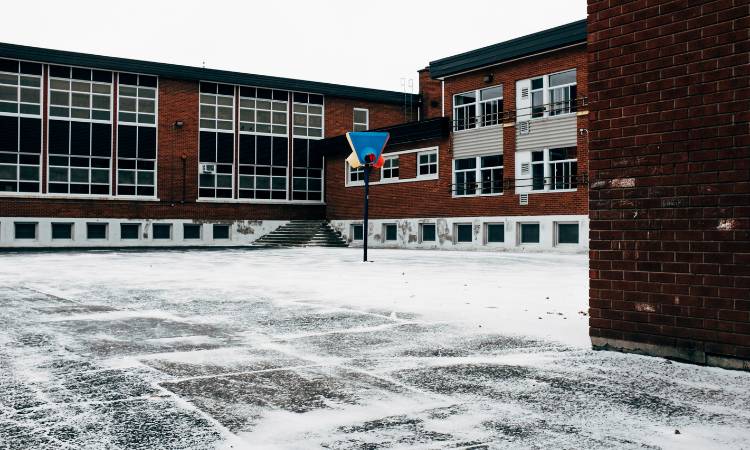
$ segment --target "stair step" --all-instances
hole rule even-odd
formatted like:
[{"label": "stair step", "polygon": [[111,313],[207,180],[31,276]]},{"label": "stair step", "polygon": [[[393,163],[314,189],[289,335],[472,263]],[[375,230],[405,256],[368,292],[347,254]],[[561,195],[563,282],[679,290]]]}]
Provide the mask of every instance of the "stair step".
[{"label": "stair step", "polygon": [[348,247],[348,244],[344,241],[339,233],[332,229],[328,223],[324,221],[310,220],[293,220],[279,227],[270,233],[258,239],[254,244],[258,246],[279,247],[303,247],[307,246],[316,247]]}]

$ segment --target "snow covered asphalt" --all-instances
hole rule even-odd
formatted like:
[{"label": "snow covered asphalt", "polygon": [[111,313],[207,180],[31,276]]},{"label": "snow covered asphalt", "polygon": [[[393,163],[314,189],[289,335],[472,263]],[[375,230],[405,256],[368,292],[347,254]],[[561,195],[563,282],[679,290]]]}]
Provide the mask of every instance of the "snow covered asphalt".
[{"label": "snow covered asphalt", "polygon": [[360,263],[361,249],[335,249],[10,253],[0,255],[0,449],[216,449],[543,448],[750,449],[750,373],[680,364],[662,359],[590,350],[587,334],[587,256],[436,251],[370,250],[371,263]]}]

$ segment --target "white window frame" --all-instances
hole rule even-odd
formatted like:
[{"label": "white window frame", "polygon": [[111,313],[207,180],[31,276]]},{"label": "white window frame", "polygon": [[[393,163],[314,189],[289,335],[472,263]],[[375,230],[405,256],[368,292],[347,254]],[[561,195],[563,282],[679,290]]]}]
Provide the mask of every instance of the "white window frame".
[{"label": "white window frame", "polygon": [[[8,78],[15,76],[15,84],[0,83],[3,88],[15,87],[16,91],[16,97],[15,102],[3,101],[3,103],[16,105],[16,112],[0,112],[0,115],[18,118],[17,141],[17,152],[7,152],[15,154],[15,163],[2,163],[2,165],[15,166],[15,180],[5,179],[3,180],[16,182],[16,191],[0,191],[0,195],[4,196],[9,195],[18,196],[38,194],[42,192],[42,168],[45,163],[42,148],[42,130],[44,126],[44,120],[42,115],[43,101],[43,89],[44,65],[40,64],[42,68],[42,75],[25,74],[21,72],[20,66],[22,61],[15,60],[17,67],[16,72],[0,72],[0,74]],[[40,161],[36,165],[19,162],[22,155],[30,153],[20,152],[20,126],[22,118],[40,119],[40,128],[39,153],[35,153]],[[19,183],[27,181],[35,182],[32,180],[21,180],[21,168],[36,168],[36,182],[38,187],[36,191],[19,191]],[[23,90],[35,91],[39,102],[22,101]],[[22,106],[36,106],[38,114],[21,112]]]},{"label": "white window frame", "polygon": [[[345,161],[345,171],[346,175],[345,182],[345,186],[349,187],[350,186],[364,186],[364,166],[360,166],[359,168],[353,168],[349,163]],[[362,174],[362,180],[352,181],[351,178],[351,174],[356,172]]]},{"label": "white window frame", "polygon": [[[530,78],[530,106],[528,115],[526,120],[538,120],[548,118],[552,118],[569,116],[577,113],[572,106],[577,98],[570,98],[571,103],[568,108],[568,112],[552,114],[551,95],[552,91],[558,89],[569,88],[572,86],[577,86],[577,69],[576,67],[564,70]],[[576,71],[576,82],[551,87],[549,83],[549,77],[570,71]],[[533,117],[534,112],[533,93],[542,91],[542,105],[543,111],[541,116],[537,117]],[[543,84],[542,88],[532,89],[531,85],[535,79],[542,79]]]},{"label": "white window frame", "polygon": [[[46,123],[47,128],[46,145],[46,159],[42,162],[47,165],[46,188],[46,194],[54,197],[65,198],[91,198],[95,199],[116,197],[114,194],[113,173],[116,148],[116,144],[111,143],[108,170],[108,192],[104,194],[94,194],[90,193],[92,185],[100,185],[104,183],[92,183],[92,172],[105,169],[101,167],[93,167],[92,159],[104,159],[104,157],[80,155],[80,158],[89,158],[88,173],[89,194],[71,193],[70,184],[84,184],[72,182],[71,177],[72,170],[85,169],[81,167],[74,167],[70,162],[71,153],[68,157],[68,164],[64,166],[54,166],[50,164],[50,158],[58,155],[50,153],[49,125],[52,120],[66,121],[70,124],[73,122],[88,123],[90,127],[92,123],[110,124],[110,142],[113,141],[115,130],[113,101],[116,71],[101,70],[112,73],[111,82],[79,80],[72,78],[72,70],[75,68],[93,71],[98,69],[70,65],[60,65],[69,69],[69,77],[65,78],[50,76],[50,66],[46,65],[47,80]],[[89,119],[72,117],[72,97],[73,93],[72,82],[89,83],[89,108]],[[50,173],[52,168],[67,169],[67,179],[68,193],[54,193],[50,191],[50,184],[61,184],[63,183],[51,180]],[[93,95],[104,96],[109,95],[109,119],[91,119],[93,110],[102,111],[102,108],[93,108]],[[53,105],[51,100],[53,92],[67,92],[67,106],[68,112],[67,116],[52,115],[52,108],[60,105]],[[109,94],[93,93],[94,85],[109,85]],[[52,88],[53,80],[68,81],[68,89]],[[69,125],[68,136],[68,144],[70,151],[71,133],[71,126]],[[89,141],[90,146],[92,137],[90,132]],[[107,227],[107,236],[109,236],[109,227]]]},{"label": "white window frame", "polygon": [[[365,131],[369,130],[369,109],[365,108],[353,108],[353,124],[352,131]],[[356,112],[365,112],[365,122],[356,122]],[[358,124],[361,127],[358,130]]]},{"label": "white window frame", "polygon": [[[235,91],[231,96],[224,94],[200,92],[199,86],[199,131],[206,131],[232,133],[234,132],[234,126],[236,106],[236,86],[232,85]],[[231,120],[218,118],[219,110],[231,108]],[[204,117],[204,108],[213,110],[213,117],[208,116]],[[205,126],[202,120],[210,120],[214,122],[214,127]],[[231,128],[219,128],[219,122],[231,124]],[[212,84],[226,84],[224,83],[218,83],[206,82]]]},{"label": "white window frame", "polygon": [[[542,231],[540,222],[518,222],[517,225],[517,242],[516,242],[518,246],[525,245],[541,245],[542,241]],[[539,228],[539,242],[522,242],[522,227],[525,225],[537,225]]]},{"label": "white window frame", "polygon": [[[454,132],[460,132],[472,129],[496,126],[501,126],[502,122],[504,91],[502,84],[495,85],[459,93],[453,95],[453,126],[452,128]],[[458,110],[464,109],[468,110],[474,108],[474,124],[466,123],[459,129],[457,122]],[[485,116],[483,113],[483,108],[485,105],[499,102],[500,104],[494,120],[489,121],[494,123],[485,124]],[[456,105],[456,97],[474,92],[475,98],[474,102],[461,105]],[[485,100],[481,98],[482,92],[491,89],[500,87],[501,92],[501,96]]]},{"label": "white window frame", "polygon": [[[473,224],[469,222],[461,222],[453,224],[453,245],[459,245],[474,244],[474,233]],[[471,241],[467,242],[459,242],[458,232],[459,226],[469,226],[471,230]]]},{"label": "white window frame", "polygon": [[[363,241],[364,235],[364,225],[362,224],[351,224],[350,227],[350,232],[351,240],[354,241]],[[355,237],[355,233],[354,230],[358,227],[362,228],[362,238],[358,239]]]},{"label": "white window frame", "polygon": [[[568,247],[576,247],[580,245],[581,237],[581,226],[580,222],[576,221],[554,221],[554,244],[557,248],[557,246]],[[559,243],[559,225],[576,225],[578,228],[578,243]]]},{"label": "white window frame", "polygon": [[[484,225],[484,245],[491,246],[504,246],[506,242],[505,238],[505,234],[506,228],[504,222],[485,222]],[[503,230],[503,241],[499,242],[489,242],[489,226],[502,226]]]},{"label": "white window frame", "polygon": [[[416,178],[422,180],[433,179],[437,179],[439,175],[439,153],[437,149],[433,149],[425,151],[417,152],[417,174]],[[435,173],[420,174],[422,166],[427,166],[429,167],[434,165],[435,169]],[[421,157],[424,155],[428,156],[428,164],[421,164]],[[435,155],[435,163],[429,162],[429,156]]]},{"label": "white window frame", "polygon": [[[437,238],[437,224],[435,223],[421,223],[419,224],[418,233],[419,243],[436,243],[438,239]],[[423,230],[425,226],[430,226],[434,227],[435,231],[435,239],[429,241],[425,241],[424,238],[424,232]]]},{"label": "white window frame", "polygon": [[[303,92],[291,92],[291,100],[292,108],[290,116],[291,118],[292,138],[301,138],[317,140],[325,138],[325,107],[326,99],[324,95],[320,94],[314,94]],[[316,127],[310,126],[310,118],[319,116],[321,121],[321,127]],[[309,95],[319,95],[322,99],[322,104],[312,103],[309,102]],[[298,102],[294,100],[294,94],[308,95],[308,102]],[[305,125],[296,125],[294,120],[296,116],[305,117]],[[320,136],[310,136],[309,129],[320,129]],[[296,128],[304,128],[306,134],[297,134]],[[315,112],[311,112],[311,108],[316,109],[320,107],[320,113]]]},{"label": "white window frame", "polygon": [[[239,101],[237,106],[239,114],[239,132],[245,134],[265,135],[270,136],[288,137],[289,132],[289,113],[290,95],[289,91],[275,90],[268,88],[256,88],[256,97],[246,97],[241,95],[242,87],[240,87]],[[269,89],[273,98],[273,91],[285,92],[287,95],[287,100],[281,100],[261,98],[257,97],[257,89]],[[267,112],[269,115],[269,122],[262,122],[258,120],[258,112]],[[243,120],[242,116],[244,112],[252,112],[253,120]],[[278,114],[283,114],[283,122],[274,121],[274,116]],[[268,107],[258,108],[258,102],[268,102]],[[259,126],[268,127],[270,131],[258,131]],[[274,127],[283,127],[284,131],[274,131]],[[243,126],[252,127],[252,130],[248,129],[244,130]]]},{"label": "white window frame", "polygon": [[[470,156],[453,159],[451,168],[452,174],[452,186],[451,193],[453,198],[463,198],[485,196],[500,196],[504,195],[504,180],[501,180],[502,191],[498,193],[481,193],[482,183],[482,170],[490,170],[499,168],[503,169],[503,178],[505,174],[504,159],[504,153],[499,154]],[[475,175],[475,182],[476,186],[473,194],[460,195],[456,193],[456,178],[457,180],[455,161],[463,159],[470,159],[475,158],[475,165],[474,169]],[[499,156],[503,157],[503,165],[501,166],[481,167],[482,158],[489,156]],[[459,172],[472,172],[471,168],[470,169],[462,170]]]},{"label": "white window frame", "polygon": [[[139,186],[149,186],[147,185],[138,183],[139,173],[145,170],[138,169],[137,165],[140,160],[148,161],[147,159],[138,157],[138,153],[136,153],[136,158],[121,158],[134,161],[136,161],[136,169],[121,169],[119,161],[121,159],[119,152],[119,138],[114,142],[114,146],[118,162],[114,185],[111,191],[114,196],[126,198],[144,198],[153,199],[157,197],[158,193],[158,168],[159,146],[159,129],[158,125],[159,111],[159,77],[153,76],[156,80],[156,87],[138,86],[120,83],[120,72],[117,76],[117,126],[124,125],[140,127],[151,127],[155,129],[156,139],[156,143],[155,156],[153,161],[154,167],[152,171],[153,175],[153,194],[150,196],[139,195],[137,192]],[[137,97],[126,95],[124,97],[135,98],[136,102],[136,122],[124,120],[120,117],[121,109],[121,90],[122,86],[137,88]],[[134,172],[135,183],[125,185],[135,187],[135,195],[122,195],[118,194],[120,183],[120,170],[125,170]],[[154,90],[154,98],[144,96],[144,100],[154,100],[154,113],[140,113],[141,90]],[[154,116],[154,123],[144,123],[138,122],[139,116],[142,114]],[[133,73],[130,75],[142,75]]]},{"label": "white window frame", "polygon": [[[391,155],[385,156],[384,154],[384,163],[381,169],[381,174],[380,179],[381,183],[393,182],[399,180],[399,176],[392,176],[393,170],[399,170],[400,175],[400,164],[399,155]],[[387,170],[391,175],[386,177]],[[393,161],[395,161],[395,166],[393,165]]]},{"label": "white window frame", "polygon": [[[395,223],[384,223],[383,225],[382,240],[384,243],[389,242],[398,242],[398,225]],[[387,239],[387,230],[389,226],[393,226],[396,230],[396,238],[394,239]]]},{"label": "white window frame", "polygon": [[[574,188],[554,189],[554,183],[553,166],[558,165],[562,165],[576,163],[576,173],[578,164],[577,153],[578,150],[576,145],[576,158],[569,158],[562,160],[550,161],[550,150],[554,150],[558,148],[572,148],[571,147],[553,147],[530,151],[529,193],[535,194],[542,193],[551,193],[574,192],[578,191],[578,185]],[[544,182],[543,189],[534,189],[534,166],[543,166],[543,170]],[[533,159],[533,152],[543,152],[543,160],[534,162]],[[578,183],[577,174],[571,171],[569,184]]]}]

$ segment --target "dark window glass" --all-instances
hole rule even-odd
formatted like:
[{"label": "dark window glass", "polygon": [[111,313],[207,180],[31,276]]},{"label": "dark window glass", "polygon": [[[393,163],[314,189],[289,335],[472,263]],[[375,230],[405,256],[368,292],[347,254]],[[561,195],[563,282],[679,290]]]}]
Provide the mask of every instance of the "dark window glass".
[{"label": "dark window glass", "polygon": [[459,159],[455,160],[455,166],[456,170],[465,170],[472,169],[476,168],[476,158],[465,158],[463,159]]},{"label": "dark window glass", "polygon": [[579,244],[579,226],[576,222],[576,224],[558,224],[558,243],[563,244]]},{"label": "dark window glass", "polygon": [[431,242],[436,240],[436,231],[435,224],[422,224],[422,242]]},{"label": "dark window glass", "polygon": [[491,243],[500,242],[504,242],[504,224],[487,224],[487,242]]},{"label": "dark window glass", "polygon": [[15,223],[15,239],[36,239],[37,223]]},{"label": "dark window glass", "polygon": [[201,239],[201,225],[197,224],[183,224],[183,239]]},{"label": "dark window glass", "polygon": [[171,230],[172,224],[153,224],[153,239],[171,239]]},{"label": "dark window glass", "polygon": [[72,239],[72,234],[73,224],[69,223],[52,223],[52,239]]},{"label": "dark window glass", "polygon": [[544,166],[541,164],[532,164],[532,176],[533,180],[532,187],[533,190],[544,190]]},{"label": "dark window glass", "polygon": [[272,143],[273,147],[273,151],[272,164],[278,166],[285,166],[287,163],[288,145],[288,141],[286,138],[282,138],[274,137]]},{"label": "dark window glass", "polygon": [[256,89],[251,87],[240,87],[240,96],[245,97],[255,97]]},{"label": "dark window glass", "polygon": [[107,239],[107,224],[103,223],[87,223],[87,239]]},{"label": "dark window glass", "polygon": [[200,85],[200,92],[205,93],[211,93],[215,94],[217,90],[217,85],[214,83],[201,82]]},{"label": "dark window glass", "polygon": [[28,153],[41,153],[41,119],[25,118],[20,118],[20,151]]},{"label": "dark window glass", "polygon": [[212,132],[200,131],[200,162],[216,162],[216,137],[217,133]]},{"label": "dark window glass", "polygon": [[240,134],[239,149],[239,160],[240,164],[254,164],[255,160],[255,136],[249,135]]},{"label": "dark window glass", "polygon": [[112,81],[112,72],[106,71],[97,70],[93,70],[92,73],[92,80],[98,82],[102,82],[111,83]]},{"label": "dark window glass", "polygon": [[120,125],[118,128],[118,156],[124,158],[136,158],[137,138],[137,126]]},{"label": "dark window glass", "polygon": [[271,137],[265,136],[257,136],[257,164],[264,165],[271,165],[271,155],[272,151],[271,144]]},{"label": "dark window glass", "polygon": [[389,225],[385,225],[385,240],[388,241],[393,241],[397,240],[397,228],[395,224],[387,224]]},{"label": "dark window glass", "polygon": [[138,75],[132,74],[120,73],[119,76],[119,82],[120,84],[131,85],[137,85],[138,83]]},{"label": "dark window glass", "polygon": [[111,132],[111,125],[107,124],[93,123],[91,126],[91,155],[96,156],[108,157],[111,153],[111,143],[112,139]]},{"label": "dark window glass", "polygon": [[221,95],[234,95],[234,85],[219,84],[217,93]]},{"label": "dark window glass", "polygon": [[520,224],[521,238],[521,243],[540,243],[540,224]]},{"label": "dark window glass", "polygon": [[140,86],[151,87],[157,87],[157,77],[153,76],[149,76],[141,75],[139,77],[139,84]]},{"label": "dark window glass", "polygon": [[120,224],[120,239],[139,239],[139,234],[140,224]]},{"label": "dark window glass", "polygon": [[49,76],[51,77],[64,78],[69,78],[70,76],[70,69],[69,67],[57,66],[50,66],[49,69]]},{"label": "dark window glass", "polygon": [[14,152],[18,151],[18,117],[0,116],[0,151]]},{"label": "dark window glass", "polygon": [[0,59],[0,71],[11,72],[16,72],[18,69],[18,61],[5,59]]},{"label": "dark window glass", "polygon": [[71,78],[82,80],[86,80],[90,81],[91,79],[91,71],[90,69],[86,69],[78,68],[74,67],[73,69],[72,67],[72,73]]},{"label": "dark window glass", "polygon": [[69,154],[69,129],[70,123],[66,121],[50,120],[49,123],[49,152],[52,154]]},{"label": "dark window glass", "polygon": [[457,242],[462,243],[470,243],[473,241],[472,236],[472,225],[468,224],[460,224],[456,226],[456,238]]},{"label": "dark window glass", "polygon": [[213,239],[229,239],[229,225],[218,224],[214,224],[213,227]]},{"label": "dark window glass", "polygon": [[156,159],[156,128],[152,127],[138,127],[138,157],[146,159]]},{"label": "dark window glass", "polygon": [[549,149],[549,157],[550,161],[554,161],[568,159],[568,148],[551,148],[553,149]]},{"label": "dark window glass", "polygon": [[76,155],[90,155],[90,136],[91,124],[84,122],[70,122],[71,130],[71,154]]},{"label": "dark window glass", "polygon": [[356,224],[358,225],[352,225],[353,231],[353,240],[363,240],[363,225]]}]

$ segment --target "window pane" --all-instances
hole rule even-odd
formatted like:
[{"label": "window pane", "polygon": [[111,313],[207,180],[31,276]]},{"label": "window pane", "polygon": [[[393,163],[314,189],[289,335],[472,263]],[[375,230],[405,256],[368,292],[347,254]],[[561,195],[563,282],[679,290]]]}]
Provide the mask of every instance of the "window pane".
[{"label": "window pane", "polygon": [[353,234],[353,240],[363,240],[363,225],[354,225],[352,226]]},{"label": "window pane", "polygon": [[87,239],[106,239],[107,224],[99,223],[87,223]]},{"label": "window pane", "polygon": [[385,226],[385,240],[388,241],[393,241],[397,240],[397,229],[396,225],[390,224]]},{"label": "window pane", "polygon": [[435,224],[422,224],[422,242],[432,242],[436,240]]},{"label": "window pane", "polygon": [[456,241],[460,243],[471,243],[473,239],[472,238],[472,225],[468,224],[460,224],[456,226]]},{"label": "window pane", "polygon": [[487,242],[491,243],[504,242],[504,224],[487,224]]},{"label": "window pane", "polygon": [[496,86],[481,90],[480,94],[481,96],[481,100],[487,100],[495,98],[501,98],[503,95],[503,91],[502,86]]},{"label": "window pane", "polygon": [[577,223],[575,224],[558,224],[558,243],[563,244],[579,244],[579,227]]},{"label": "window pane", "polygon": [[521,224],[521,243],[540,243],[540,224]]},{"label": "window pane", "polygon": [[183,224],[183,239],[201,239],[201,225],[197,224]]},{"label": "window pane", "polygon": [[576,70],[575,69],[568,71],[550,75],[549,78],[549,83],[550,87],[561,85],[565,84],[576,83]]},{"label": "window pane", "polygon": [[213,238],[216,239],[228,239],[229,237],[229,226],[227,225],[214,224],[213,227]]},{"label": "window pane", "polygon": [[120,224],[120,238],[124,240],[138,239],[140,226],[139,224]]},{"label": "window pane", "polygon": [[153,224],[153,239],[171,239],[171,224]]},{"label": "window pane", "polygon": [[52,223],[52,239],[72,239],[72,232],[73,224],[65,223]]},{"label": "window pane", "polygon": [[15,223],[15,239],[36,239],[36,235],[37,223]]}]

